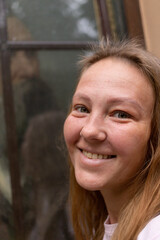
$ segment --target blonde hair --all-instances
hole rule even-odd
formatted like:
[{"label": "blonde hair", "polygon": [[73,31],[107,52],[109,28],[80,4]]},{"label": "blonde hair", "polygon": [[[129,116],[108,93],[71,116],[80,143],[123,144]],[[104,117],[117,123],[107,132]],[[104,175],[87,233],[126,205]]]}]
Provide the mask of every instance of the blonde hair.
[{"label": "blonde hair", "polygon": [[[140,43],[136,40],[131,40],[115,41],[107,40],[92,48],[93,52],[91,55],[84,57],[80,63],[81,65],[81,74],[92,65],[100,60],[112,57],[121,59],[129,62],[137,67],[146,76],[152,87],[155,94],[155,105],[153,111],[153,116],[151,130],[151,135],[148,144],[148,151],[146,157],[144,166],[134,179],[130,187],[131,194],[131,198],[127,205],[124,209],[122,209],[119,217],[118,226],[112,238],[114,240],[133,240],[137,239],[138,234],[151,218],[159,214],[160,210],[160,153],[159,134],[160,130],[159,126],[160,122],[160,63],[159,59],[155,57],[144,49]],[[107,210],[102,196],[99,191],[88,191],[84,189],[76,182],[73,165],[70,161],[70,195],[72,210],[72,219],[76,240],[100,240],[103,238],[104,230],[104,222],[107,217]]]}]

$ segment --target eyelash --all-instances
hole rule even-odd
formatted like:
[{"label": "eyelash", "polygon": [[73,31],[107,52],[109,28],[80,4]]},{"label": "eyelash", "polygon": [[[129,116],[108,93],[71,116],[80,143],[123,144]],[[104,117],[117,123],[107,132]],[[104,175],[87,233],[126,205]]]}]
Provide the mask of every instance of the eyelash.
[{"label": "eyelash", "polygon": [[[89,113],[88,109],[86,107],[82,105],[77,105],[74,107],[74,111],[75,110],[81,113]],[[83,111],[82,112],[82,110],[83,110]]]},{"label": "eyelash", "polygon": [[[115,111],[110,115],[113,117],[120,119],[128,119],[132,117],[130,114],[124,111],[121,110],[117,110]],[[78,105],[74,106],[73,110],[74,110],[80,113],[89,113],[89,110],[83,105]],[[118,116],[114,116],[116,115],[118,114]]]},{"label": "eyelash", "polygon": [[[121,110],[116,110],[118,111],[113,112],[112,116],[116,118],[126,119],[131,118],[131,115],[130,114],[126,112]],[[122,114],[121,117],[117,116],[114,116],[117,114]],[[126,117],[123,117],[124,116]]]}]

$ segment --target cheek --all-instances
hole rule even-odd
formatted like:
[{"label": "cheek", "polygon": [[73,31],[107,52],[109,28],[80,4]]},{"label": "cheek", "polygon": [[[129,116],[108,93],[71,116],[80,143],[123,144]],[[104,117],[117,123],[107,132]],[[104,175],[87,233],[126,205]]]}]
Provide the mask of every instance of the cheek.
[{"label": "cheek", "polygon": [[111,140],[110,140],[113,145],[113,146],[118,153],[130,154],[131,155],[133,154],[138,155],[142,154],[144,156],[146,152],[147,147],[149,138],[150,136],[150,127],[142,127],[138,126],[140,127],[132,127],[131,129],[129,128],[116,129],[116,131],[112,132]]},{"label": "cheek", "polygon": [[64,135],[65,141],[67,145],[68,148],[75,144],[79,137],[80,131],[80,129],[77,123],[72,116],[68,116],[66,120],[65,119],[64,128]]}]

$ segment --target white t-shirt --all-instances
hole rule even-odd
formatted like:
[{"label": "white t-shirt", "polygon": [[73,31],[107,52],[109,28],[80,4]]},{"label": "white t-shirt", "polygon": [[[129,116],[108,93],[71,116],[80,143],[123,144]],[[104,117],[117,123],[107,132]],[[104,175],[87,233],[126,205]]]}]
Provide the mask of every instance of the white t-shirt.
[{"label": "white t-shirt", "polygon": [[[150,221],[149,222],[140,233],[138,236],[137,240],[160,240],[160,215],[158,215],[158,216],[154,218]],[[107,224],[107,219],[104,224],[105,231],[104,235],[103,240],[110,240],[117,226],[117,224]]]},{"label": "white t-shirt", "polygon": [[113,224],[109,224],[109,216],[108,216],[104,224],[104,228],[105,232],[103,238],[103,240],[110,240],[118,224],[118,223]]},{"label": "white t-shirt", "polygon": [[160,240],[160,215],[158,215],[158,216],[154,218],[150,221],[149,222],[145,227],[140,233],[138,236],[137,240]]},{"label": "white t-shirt", "polygon": [[105,231],[103,238],[103,240],[110,240],[118,224],[107,224],[105,221],[104,225]]}]

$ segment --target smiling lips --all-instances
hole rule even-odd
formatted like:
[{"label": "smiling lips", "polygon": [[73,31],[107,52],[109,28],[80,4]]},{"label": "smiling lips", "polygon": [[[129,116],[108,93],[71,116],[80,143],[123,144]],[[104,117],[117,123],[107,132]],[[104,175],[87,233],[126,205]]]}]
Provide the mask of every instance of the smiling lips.
[{"label": "smiling lips", "polygon": [[117,155],[105,155],[93,153],[88,152],[84,150],[82,150],[82,152],[87,158],[92,159],[109,159],[117,157],[115,156]]}]

